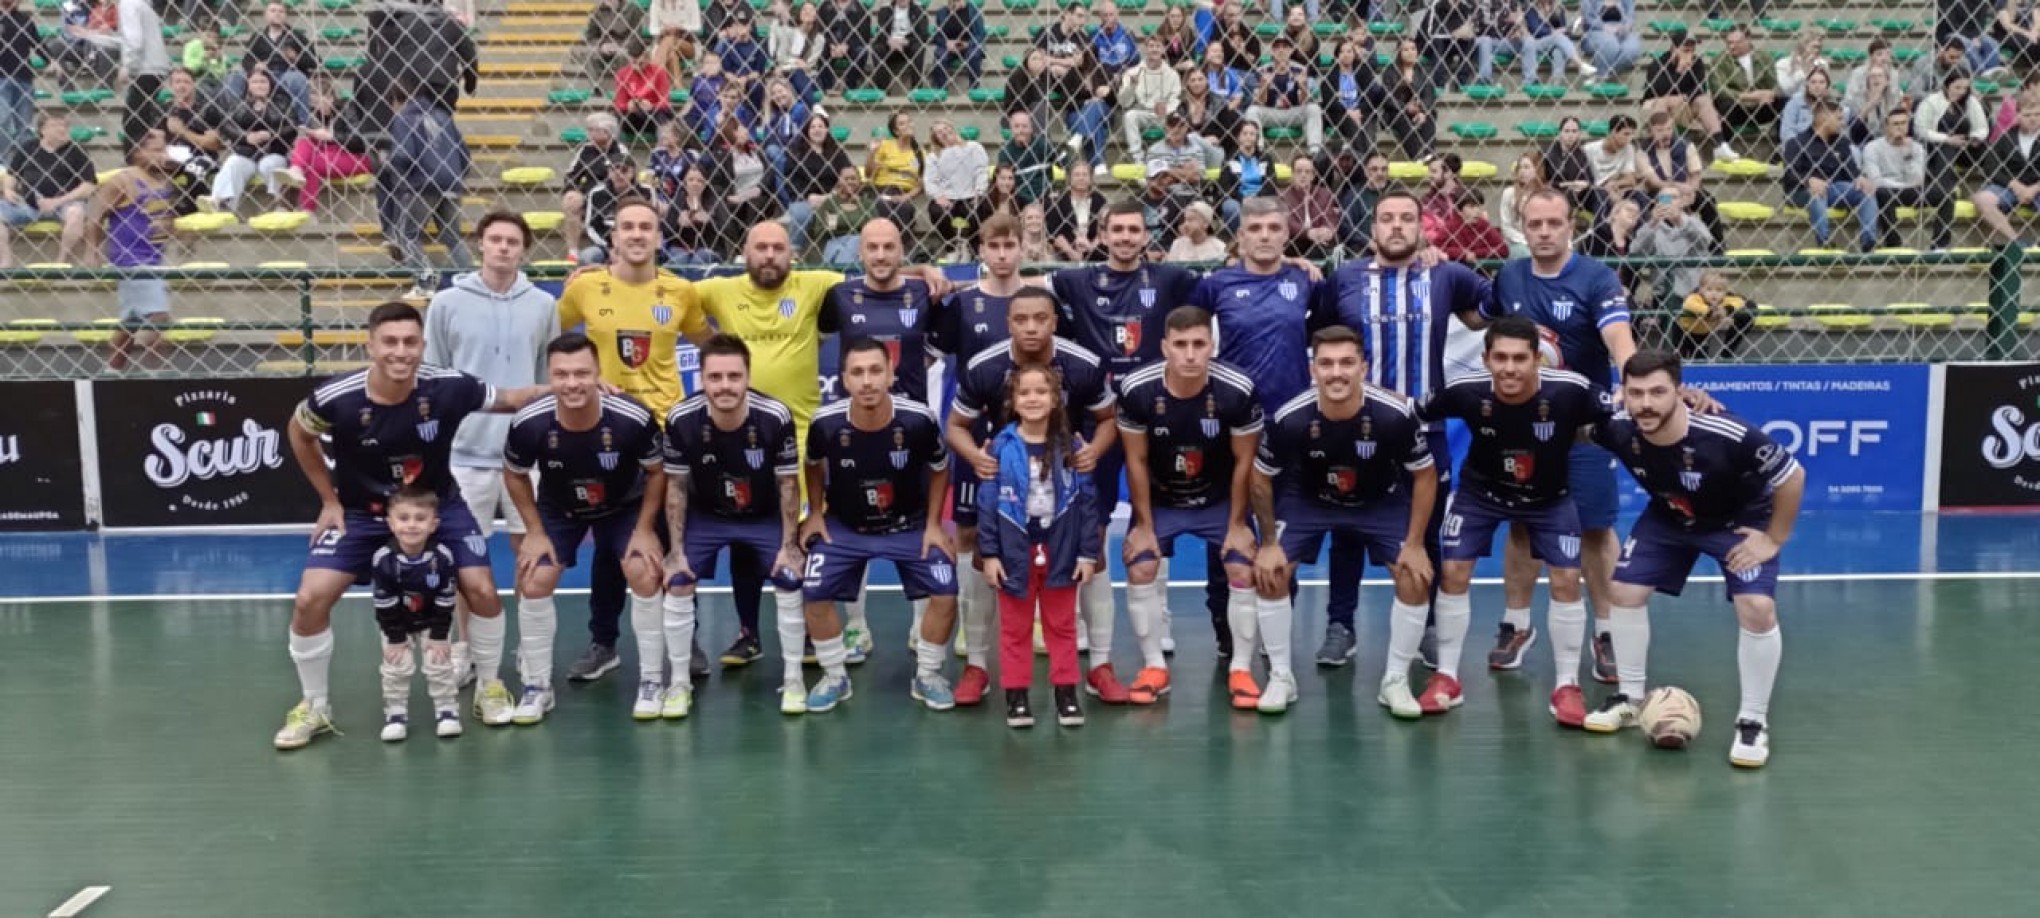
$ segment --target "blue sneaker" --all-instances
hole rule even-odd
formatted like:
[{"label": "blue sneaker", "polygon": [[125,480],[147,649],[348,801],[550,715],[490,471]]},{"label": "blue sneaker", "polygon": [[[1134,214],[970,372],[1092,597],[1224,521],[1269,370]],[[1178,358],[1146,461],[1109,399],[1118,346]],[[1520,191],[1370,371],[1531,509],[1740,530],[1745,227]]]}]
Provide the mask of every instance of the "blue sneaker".
[{"label": "blue sneaker", "polygon": [[939,673],[927,675],[916,675],[911,683],[910,694],[915,700],[920,701],[929,709],[938,711],[949,710],[955,707],[955,701],[952,689],[946,678]]},{"label": "blue sneaker", "polygon": [[853,693],[852,684],[847,676],[832,677],[825,675],[808,694],[806,701],[806,713],[819,713],[831,710],[839,703],[851,697]]}]

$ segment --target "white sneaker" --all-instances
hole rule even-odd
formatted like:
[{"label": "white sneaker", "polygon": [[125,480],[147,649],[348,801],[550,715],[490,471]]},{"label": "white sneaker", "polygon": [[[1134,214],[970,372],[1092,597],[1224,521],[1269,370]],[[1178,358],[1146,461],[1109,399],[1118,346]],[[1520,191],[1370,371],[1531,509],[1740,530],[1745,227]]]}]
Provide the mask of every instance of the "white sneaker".
[{"label": "white sneaker", "polygon": [[641,681],[638,686],[637,694],[632,709],[633,720],[644,721],[659,720],[663,707],[664,686],[656,681]]},{"label": "white sneaker", "polygon": [[1384,678],[1377,695],[1378,702],[1388,709],[1392,716],[1405,720],[1420,720],[1423,715],[1422,708],[1412,693],[1406,673],[1391,673]]},{"label": "white sneaker", "polygon": [[1637,725],[1640,705],[1621,692],[1607,698],[1598,709],[1587,714],[1581,726],[1588,732],[1611,734]]},{"label": "white sneaker", "polygon": [[330,708],[314,708],[307,702],[301,701],[287,713],[285,724],[274,735],[273,744],[278,750],[291,750],[304,747],[319,735],[330,732],[338,734],[331,721]]},{"label": "white sneaker", "polygon": [[1761,768],[1766,764],[1769,754],[1767,725],[1748,720],[1739,720],[1735,726],[1735,737],[1731,747],[1729,759],[1732,765],[1743,768]]},{"label": "white sneaker", "polygon": [[1103,178],[1110,175],[1110,167],[1104,163],[1099,163],[1092,167],[1093,173],[1095,177]]},{"label": "white sneaker", "polygon": [[1718,161],[1727,161],[1731,162],[1741,159],[1740,154],[1729,143],[1723,142],[1718,144],[1714,152],[1714,158]]},{"label": "white sneaker", "polygon": [[806,702],[807,691],[802,682],[795,680],[784,683],[781,691],[780,708],[781,714],[792,715],[805,714],[807,709]]},{"label": "white sneaker", "polygon": [[456,707],[446,707],[435,712],[435,734],[441,738],[456,738],[463,734],[463,727]]},{"label": "white sneaker", "polygon": [[408,736],[407,716],[405,712],[399,711],[386,712],[385,719],[380,735],[382,741],[388,743],[403,742]]},{"label": "white sneaker", "polygon": [[545,686],[527,686],[513,713],[512,722],[518,725],[534,725],[543,721],[546,714],[555,707],[555,697],[552,690]]},{"label": "white sneaker", "polygon": [[500,679],[478,684],[474,698],[474,713],[478,720],[487,726],[501,726],[511,724],[516,706],[513,697]]},{"label": "white sneaker", "polygon": [[1594,77],[1600,71],[1584,58],[1578,58],[1573,61],[1575,65],[1582,76],[1588,78]]},{"label": "white sneaker", "polygon": [[1265,714],[1277,714],[1284,713],[1288,707],[1299,700],[1299,694],[1292,673],[1280,672],[1271,672],[1266,685],[1262,689],[1257,705],[1258,712]]},{"label": "white sneaker", "polygon": [[845,665],[859,665],[865,662],[874,648],[874,642],[867,628],[851,627],[844,630],[843,637],[846,649]]},{"label": "white sneaker", "polygon": [[467,642],[452,642],[451,647],[451,659],[454,670],[458,676],[458,687],[467,688],[473,684],[476,678]]},{"label": "white sneaker", "polygon": [[663,696],[660,715],[663,719],[676,720],[686,718],[690,712],[692,692],[687,684],[676,684],[666,690]]}]

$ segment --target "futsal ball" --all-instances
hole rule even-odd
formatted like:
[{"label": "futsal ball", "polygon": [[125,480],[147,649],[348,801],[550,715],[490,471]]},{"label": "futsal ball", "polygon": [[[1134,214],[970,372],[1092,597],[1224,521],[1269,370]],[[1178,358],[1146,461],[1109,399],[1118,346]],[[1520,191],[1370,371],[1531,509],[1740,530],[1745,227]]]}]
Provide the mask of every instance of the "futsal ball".
[{"label": "futsal ball", "polygon": [[1676,687],[1664,686],[1650,691],[1639,715],[1639,723],[1646,738],[1658,748],[1679,749],[1688,745],[1699,735],[1702,725],[1701,707],[1687,691]]}]

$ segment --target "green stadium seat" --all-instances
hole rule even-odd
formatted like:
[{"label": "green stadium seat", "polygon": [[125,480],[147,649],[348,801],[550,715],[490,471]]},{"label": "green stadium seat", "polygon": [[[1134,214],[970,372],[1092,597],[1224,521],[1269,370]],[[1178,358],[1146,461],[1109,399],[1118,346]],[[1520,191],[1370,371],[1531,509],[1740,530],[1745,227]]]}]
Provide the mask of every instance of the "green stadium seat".
[{"label": "green stadium seat", "polygon": [[1265,38],[1273,37],[1281,32],[1281,24],[1273,20],[1263,20],[1255,26],[1254,31],[1255,35]]},{"label": "green stadium seat", "polygon": [[1489,139],[1497,136],[1498,130],[1494,124],[1484,121],[1471,121],[1469,122],[1455,122],[1448,125],[1448,131],[1461,139],[1472,140]]},{"label": "green stadium seat", "polygon": [[218,27],[218,34],[223,39],[230,40],[245,34],[248,30],[247,25],[222,23]]},{"label": "green stadium seat", "polygon": [[691,99],[691,92],[686,88],[680,87],[669,90],[669,101],[676,105],[686,105]]},{"label": "green stadium seat", "polygon": [[1596,98],[1605,99],[1619,99],[1626,98],[1630,91],[1628,85],[1622,82],[1608,81],[1588,84],[1587,88],[1590,95]]},{"label": "green stadium seat", "polygon": [[979,126],[972,124],[968,124],[958,127],[958,133],[959,137],[964,140],[974,142],[978,141],[981,136],[981,130]]},{"label": "green stadium seat", "polygon": [[1525,138],[1534,139],[1555,138],[1559,132],[1560,124],[1554,121],[1535,120],[1520,123],[1515,126],[1515,130]]},{"label": "green stadium seat", "polygon": [[882,89],[867,87],[848,89],[844,94],[846,101],[862,104],[874,104],[882,102],[885,97],[885,93]]},{"label": "green stadium seat", "polygon": [[577,126],[563,129],[559,136],[562,143],[573,145],[578,145],[586,142],[588,138],[585,129]]},{"label": "green stadium seat", "polygon": [[1003,67],[1009,71],[1018,69],[1023,64],[1020,55],[1008,54],[1002,56],[1001,61]]},{"label": "green stadium seat", "polygon": [[1910,63],[1916,60],[1925,52],[1921,47],[1896,47],[1892,49],[1893,61],[1900,63]]},{"label": "green stadium seat", "polygon": [[1887,34],[1901,34],[1909,32],[1913,29],[1915,24],[1913,20],[1905,18],[1889,17],[1880,17],[1870,19],[1871,24]]},{"label": "green stadium seat", "polygon": [[97,125],[75,125],[69,128],[69,137],[73,142],[81,144],[87,143],[107,133],[107,129],[103,126]]},{"label": "green stadium seat", "polygon": [[1788,36],[1795,35],[1802,30],[1803,24],[1802,20],[1771,17],[1765,17],[1757,21],[1757,27],[1773,36]]},{"label": "green stadium seat", "polygon": [[945,89],[924,86],[915,88],[909,92],[908,97],[909,101],[916,104],[927,105],[946,103],[949,98],[949,92]]},{"label": "green stadium seat", "polygon": [[1867,56],[1867,51],[1862,48],[1846,47],[1828,48],[1823,55],[1837,64],[1852,65],[1862,62]]},{"label": "green stadium seat", "polygon": [[833,138],[839,143],[843,143],[849,140],[851,132],[847,126],[832,126],[830,132]]},{"label": "green stadium seat", "polygon": [[1312,27],[1315,34],[1321,37],[1332,37],[1342,35],[1346,32],[1345,24],[1337,22],[1317,22]]},{"label": "green stadium seat", "polygon": [[1708,31],[1718,34],[1724,33],[1733,28],[1738,24],[1736,20],[1731,18],[1708,18],[1703,21],[1703,25]]},{"label": "green stadium seat", "polygon": [[1582,122],[1581,127],[1584,133],[1596,139],[1605,138],[1609,132],[1610,124],[1609,119],[1590,119]]},{"label": "green stadium seat", "polygon": [[547,104],[568,106],[585,104],[592,96],[592,90],[584,88],[560,88],[549,91],[546,98]]},{"label": "green stadium seat", "polygon": [[1152,143],[1160,140],[1164,137],[1166,132],[1163,128],[1151,126],[1142,130],[1141,135],[1144,142]]},{"label": "green stadium seat", "polygon": [[1551,84],[1535,83],[1524,85],[1523,90],[1526,95],[1534,99],[1558,99],[1564,97],[1568,88],[1561,84]]},{"label": "green stadium seat", "polygon": [[1002,102],[1005,96],[1004,88],[986,87],[968,90],[967,96],[972,103],[987,104]]},{"label": "green stadium seat", "polygon": [[1845,36],[1854,31],[1858,23],[1852,19],[1826,17],[1816,20],[1816,24],[1832,36]]},{"label": "green stadium seat", "polygon": [[1367,26],[1369,32],[1378,37],[1401,36],[1405,30],[1405,24],[1399,21],[1387,21],[1379,20],[1369,22]]},{"label": "green stadium seat", "polygon": [[1470,98],[1475,100],[1488,101],[1500,99],[1506,96],[1507,90],[1500,85],[1475,83],[1462,86],[1462,92]]},{"label": "green stadium seat", "polygon": [[1302,137],[1301,128],[1276,126],[1267,128],[1264,133],[1269,140],[1285,139],[1292,140]]},{"label": "green stadium seat", "polygon": [[1137,12],[1143,10],[1147,4],[1147,0],[1114,0],[1114,4],[1121,12]]},{"label": "green stadium seat", "polygon": [[348,55],[330,55],[323,58],[322,65],[325,70],[332,72],[344,72],[360,66],[364,61],[364,57]]},{"label": "green stadium seat", "polygon": [[355,5],[355,0],[319,0],[319,6],[323,9],[329,11],[342,11],[352,9]]},{"label": "green stadium seat", "polygon": [[1038,38],[1041,33],[1045,30],[1046,26],[1040,23],[1037,23],[1028,25],[1028,32],[1030,39]]},{"label": "green stadium seat", "polygon": [[360,31],[356,28],[347,26],[328,26],[321,29],[319,33],[321,38],[330,42],[344,41],[352,38]]},{"label": "green stadium seat", "polygon": [[987,39],[1002,39],[1008,37],[1011,32],[1011,26],[1006,24],[988,25],[986,31]]},{"label": "green stadium seat", "polygon": [[1646,33],[1651,36],[1661,38],[1686,31],[1686,24],[1682,19],[1651,19],[1646,25]]}]

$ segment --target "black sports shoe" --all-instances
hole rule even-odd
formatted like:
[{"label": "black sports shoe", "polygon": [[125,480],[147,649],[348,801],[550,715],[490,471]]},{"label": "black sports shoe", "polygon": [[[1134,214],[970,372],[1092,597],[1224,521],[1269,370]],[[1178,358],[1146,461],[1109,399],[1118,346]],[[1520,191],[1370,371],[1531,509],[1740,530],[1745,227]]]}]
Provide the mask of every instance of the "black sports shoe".
[{"label": "black sports shoe", "polygon": [[720,656],[720,662],[724,667],[735,668],[749,665],[762,657],[762,650],[759,639],[755,634],[741,630],[735,640]]},{"label": "black sports shoe", "polygon": [[701,646],[697,637],[692,644],[689,668],[691,681],[703,681],[708,679],[711,673],[711,666]]},{"label": "black sports shoe", "polygon": [[806,639],[804,643],[802,656],[802,660],[805,665],[816,665],[818,661],[812,639]]},{"label": "black sports shoe", "polygon": [[1351,628],[1342,623],[1336,622],[1328,624],[1323,642],[1316,656],[1316,662],[1319,666],[1332,667],[1343,667],[1355,658],[1357,651],[1357,642]]},{"label": "black sports shoe", "polygon": [[1593,658],[1592,673],[1594,680],[1603,684],[1618,684],[1619,680],[1611,634],[1603,633],[1596,636],[1592,643]]},{"label": "black sports shoe", "polygon": [[1427,668],[1436,671],[1439,666],[1436,631],[1434,627],[1427,626],[1422,635],[1419,647],[1419,657],[1422,664]]},{"label": "black sports shoe", "polygon": [[1085,717],[1079,702],[1077,686],[1054,686],[1054,699],[1057,721],[1059,725],[1067,727],[1076,727],[1084,725]]},{"label": "black sports shoe", "polygon": [[1007,689],[1006,693],[1007,707],[1006,722],[1009,727],[1018,728],[1025,728],[1033,726],[1035,721],[1031,709],[1031,705],[1027,689]]},{"label": "black sports shoe", "polygon": [[1514,670],[1520,668],[1528,649],[1534,644],[1537,634],[1536,628],[1519,629],[1512,624],[1505,622],[1499,625],[1495,646],[1488,655],[1488,664],[1492,670]]}]

